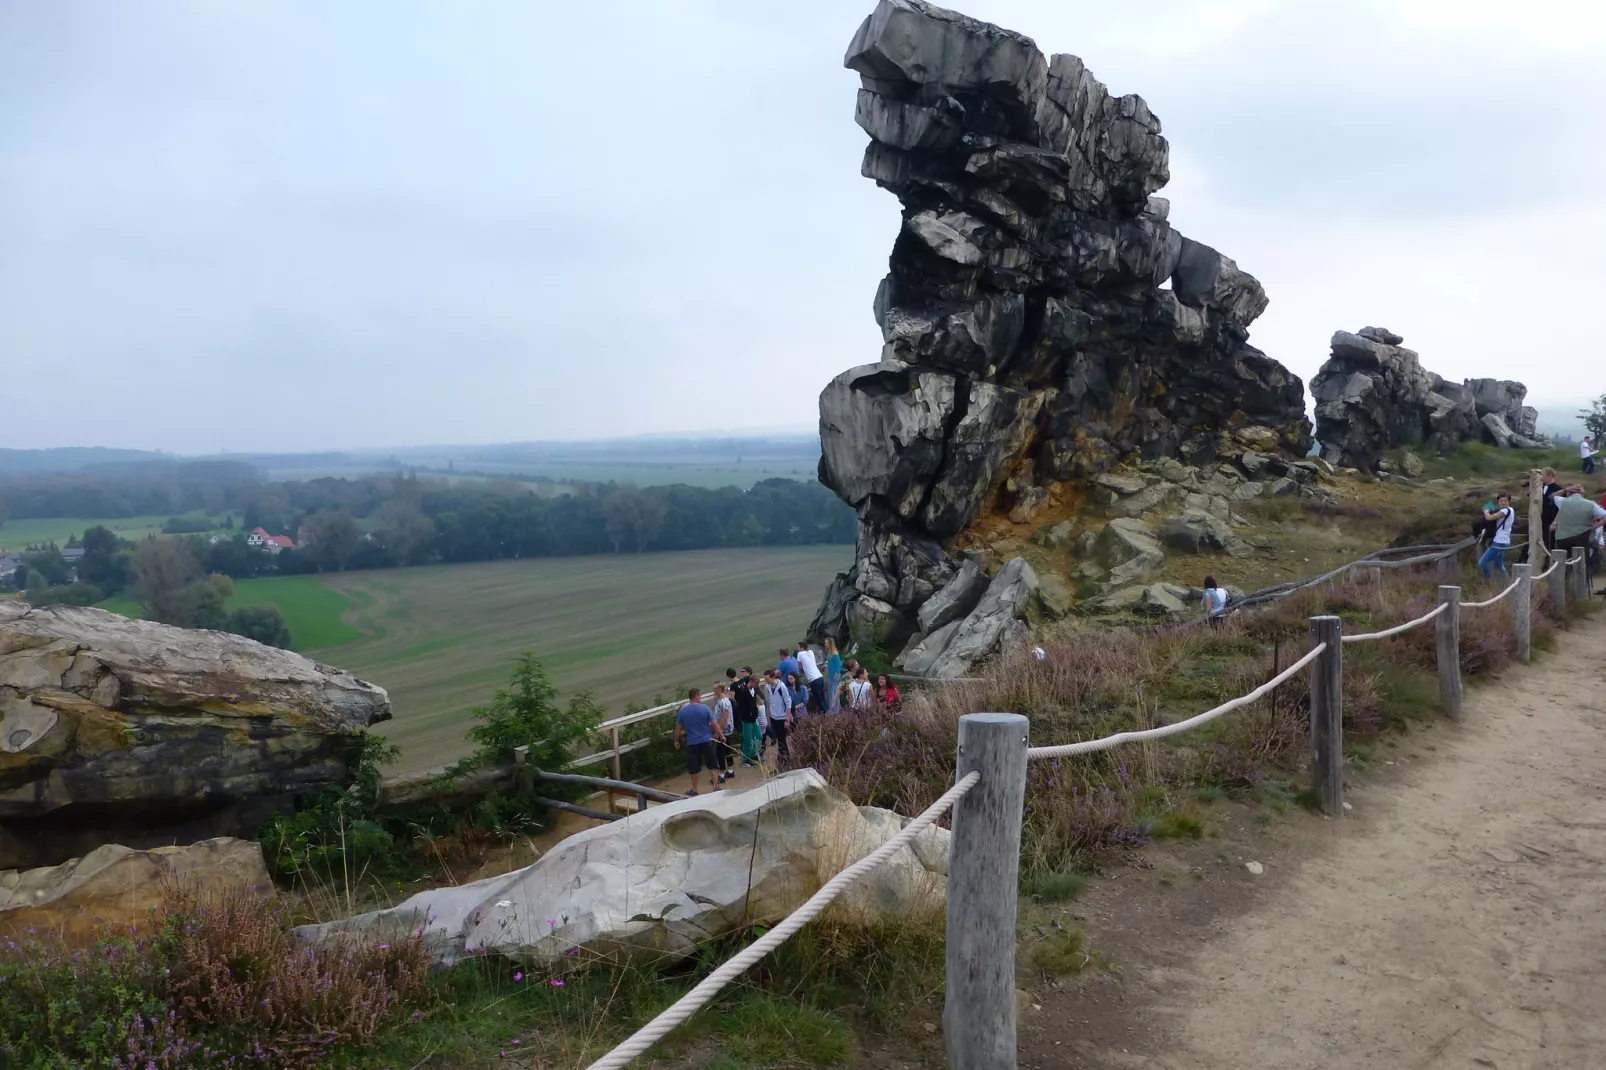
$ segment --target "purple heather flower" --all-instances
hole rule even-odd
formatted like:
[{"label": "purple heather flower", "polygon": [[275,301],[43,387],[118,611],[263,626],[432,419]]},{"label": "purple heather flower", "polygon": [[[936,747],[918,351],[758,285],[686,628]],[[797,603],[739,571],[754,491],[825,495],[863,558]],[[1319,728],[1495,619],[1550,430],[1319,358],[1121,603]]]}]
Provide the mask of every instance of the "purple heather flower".
[{"label": "purple heather flower", "polygon": [[514,982],[521,982],[524,978],[524,974],[520,971],[516,971],[513,976]]},{"label": "purple heather flower", "polygon": [[565,985],[565,981],[561,978],[550,978],[549,984],[554,987],[562,987]]}]

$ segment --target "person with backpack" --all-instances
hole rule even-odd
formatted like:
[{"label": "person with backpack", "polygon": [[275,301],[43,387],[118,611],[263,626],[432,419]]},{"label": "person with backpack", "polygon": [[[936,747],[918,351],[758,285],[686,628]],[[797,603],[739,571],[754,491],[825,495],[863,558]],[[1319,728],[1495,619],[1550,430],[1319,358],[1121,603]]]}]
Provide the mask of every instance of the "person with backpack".
[{"label": "person with backpack", "polygon": [[1478,559],[1478,570],[1485,579],[1491,579],[1496,570],[1504,577],[1508,573],[1503,559],[1510,546],[1517,511],[1510,504],[1511,499],[1509,493],[1501,492],[1496,497],[1494,510],[1484,507],[1483,515],[1491,533],[1490,545]]},{"label": "person with backpack", "polygon": [[788,731],[792,702],[790,691],[777,670],[768,670],[762,692],[765,698],[765,709],[768,719],[768,735],[776,744],[781,758],[789,758]]},{"label": "person with backpack", "polygon": [[744,767],[756,767],[761,754],[761,737],[759,723],[759,696],[751,667],[744,667],[741,674],[732,685],[732,701],[735,719],[741,731],[740,744]]},{"label": "person with backpack", "polygon": [[1229,594],[1225,589],[1218,586],[1216,580],[1212,575],[1204,578],[1202,602],[1206,617],[1212,628],[1219,628],[1226,616]]}]

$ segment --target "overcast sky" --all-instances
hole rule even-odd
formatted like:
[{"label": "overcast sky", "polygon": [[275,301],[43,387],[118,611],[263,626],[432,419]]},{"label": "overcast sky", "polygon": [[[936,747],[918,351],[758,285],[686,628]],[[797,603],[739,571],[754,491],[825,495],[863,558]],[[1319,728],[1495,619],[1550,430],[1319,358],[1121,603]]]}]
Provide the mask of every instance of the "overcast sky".
[{"label": "overcast sky", "polygon": [[[897,201],[857,174],[865,137],[851,120],[857,80],[840,59],[870,0],[616,0],[612,3],[185,0],[3,0],[0,4],[0,446],[110,445],[198,452],[604,437],[631,433],[811,426],[819,388],[842,368],[876,359],[880,341],[869,308],[898,224]],[[1331,3],[1264,0],[976,0],[963,10],[1031,35],[1045,52],[1076,52],[1115,93],[1140,92],[1162,119],[1172,146],[1172,223],[1260,277],[1272,299],[1251,340],[1309,380],[1335,328],[1391,327],[1441,375],[1517,377],[1541,403],[1606,393],[1599,311],[1605,291],[1606,12],[1597,0],[1349,0]]]}]

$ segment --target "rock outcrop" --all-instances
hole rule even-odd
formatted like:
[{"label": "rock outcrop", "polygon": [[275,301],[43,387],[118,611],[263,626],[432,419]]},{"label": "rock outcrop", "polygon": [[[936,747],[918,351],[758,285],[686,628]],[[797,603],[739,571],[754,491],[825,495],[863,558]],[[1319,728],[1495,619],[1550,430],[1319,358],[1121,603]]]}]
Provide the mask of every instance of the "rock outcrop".
[{"label": "rock outcrop", "polygon": [[902,225],[873,307],[884,341],[879,362],[851,369],[834,379],[820,396],[821,480],[857,510],[860,522],[856,564],[830,590],[813,627],[819,634],[870,635],[895,652],[920,630],[918,611],[959,569],[948,549],[981,516],[1028,524],[1059,487],[1077,487],[1128,459],[1174,457],[1196,465],[1234,460],[1248,450],[1303,455],[1311,442],[1300,379],[1248,343],[1248,326],[1267,305],[1261,285],[1228,258],[1170,228],[1167,202],[1154,195],[1168,180],[1168,147],[1157,119],[1139,96],[1112,97],[1074,55],[1045,56],[1025,36],[916,0],[881,0],[850,43],[845,65],[862,76],[855,119],[871,137],[861,170],[903,203]]},{"label": "rock outcrop", "polygon": [[232,634],[182,629],[82,607],[34,607],[0,601],[0,867],[54,865],[108,843],[144,847],[249,832],[267,812],[299,794],[348,781],[347,755],[364,728],[391,715],[385,691],[339,670]]},{"label": "rock outcrop", "polygon": [[1444,450],[1466,441],[1485,441],[1507,448],[1544,448],[1550,444],[1536,433],[1537,410],[1524,404],[1527,388],[1519,382],[1472,378],[1456,384],[1422,368],[1417,352],[1402,347],[1403,337],[1383,328],[1367,327],[1356,333],[1336,331],[1331,342],[1331,354],[1311,383],[1316,405],[1316,434],[1324,458],[1332,464],[1374,471],[1387,451],[1404,446],[1428,446]]},{"label": "rock outcrop", "polygon": [[[393,908],[295,931],[308,942],[347,938],[377,940],[421,930],[436,959],[447,964],[474,953],[494,952],[529,965],[551,964],[574,952],[641,960],[691,957],[700,944],[749,924],[777,921],[805,901],[830,878],[901,831],[906,820],[891,811],[855,805],[811,768],[788,772],[746,791],[724,791],[655,807],[569,837],[531,866],[506,875],[421,893]],[[945,900],[948,832],[932,827],[833,904],[844,918],[870,921],[940,910]]]},{"label": "rock outcrop", "polygon": [[150,924],[167,894],[175,890],[206,900],[235,895],[273,893],[259,844],[235,838],[214,838],[183,847],[170,846],[141,851],[114,844],[103,845],[85,856],[48,868],[0,871],[0,936],[20,941],[27,933],[45,934],[72,947],[82,947],[109,933],[123,937]]}]

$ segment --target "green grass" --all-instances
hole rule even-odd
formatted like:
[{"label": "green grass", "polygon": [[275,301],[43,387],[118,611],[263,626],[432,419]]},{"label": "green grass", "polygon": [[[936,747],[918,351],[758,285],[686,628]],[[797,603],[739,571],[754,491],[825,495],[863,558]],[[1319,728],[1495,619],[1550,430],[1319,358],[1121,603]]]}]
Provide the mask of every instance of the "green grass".
[{"label": "green grass", "polygon": [[[345,573],[321,577],[344,602],[345,619],[359,634],[352,641],[303,642],[295,619],[289,620],[299,648],[389,689],[395,717],[381,732],[402,749],[400,772],[441,765],[466,753],[467,710],[504,685],[513,659],[520,651],[535,651],[564,695],[588,689],[609,709],[621,712],[626,702],[650,702],[691,683],[709,685],[730,666],[771,664],[778,646],[800,639],[831,576],[850,563],[850,547],[817,547],[737,549],[507,561]],[[265,600],[258,592],[286,580],[272,578],[252,588],[253,601]]]},{"label": "green grass", "polygon": [[[148,515],[122,518],[77,518],[9,519],[0,524],[0,548],[20,550],[29,545],[37,545],[54,541],[63,547],[70,537],[79,536],[88,528],[99,525],[108,528],[121,538],[136,541],[151,535],[159,535],[169,516]],[[201,517],[200,513],[185,513],[186,517]]]},{"label": "green grass", "polygon": [[[273,605],[279,608],[291,633],[293,648],[304,651],[347,643],[360,637],[361,633],[343,618],[351,603],[347,597],[323,583],[318,577],[308,575],[235,580],[234,593],[226,607],[231,610],[251,605]],[[120,596],[99,603],[100,608],[131,617],[138,617],[142,614],[139,602],[131,596]]]},{"label": "green grass", "polygon": [[1087,875],[1069,871],[1041,871],[1027,876],[1023,883],[1023,889],[1029,896],[1045,902],[1062,902],[1077,899],[1087,887]]},{"label": "green grass", "polygon": [[1429,451],[1417,451],[1424,463],[1424,478],[1452,476],[1458,479],[1507,476],[1515,471],[1536,468],[1555,467],[1565,483],[1582,477],[1577,450],[1511,450],[1480,443],[1463,443],[1446,455],[1436,456]]}]

